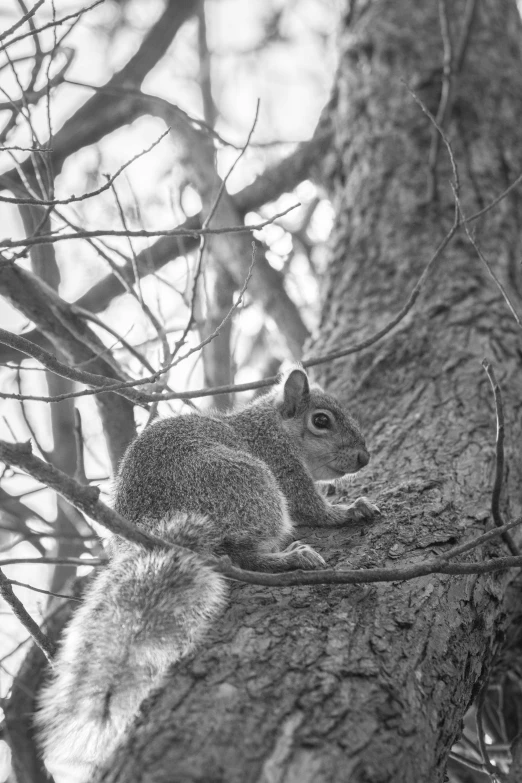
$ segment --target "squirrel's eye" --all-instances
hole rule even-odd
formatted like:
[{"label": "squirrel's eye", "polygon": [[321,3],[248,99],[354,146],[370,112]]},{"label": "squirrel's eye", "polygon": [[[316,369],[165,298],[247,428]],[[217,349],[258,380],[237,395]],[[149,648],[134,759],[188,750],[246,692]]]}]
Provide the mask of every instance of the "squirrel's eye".
[{"label": "squirrel's eye", "polygon": [[331,423],[330,418],[327,414],[323,413],[317,413],[312,416],[312,423],[315,428],[320,429],[327,429],[331,428]]}]

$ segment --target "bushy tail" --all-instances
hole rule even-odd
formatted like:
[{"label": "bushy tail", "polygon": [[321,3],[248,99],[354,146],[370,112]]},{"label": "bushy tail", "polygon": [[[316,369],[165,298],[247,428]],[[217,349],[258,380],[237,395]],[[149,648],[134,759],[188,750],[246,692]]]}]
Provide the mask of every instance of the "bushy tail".
[{"label": "bushy tail", "polygon": [[[160,684],[167,668],[189,652],[224,606],[226,590],[223,578],[204,563],[198,554],[173,549],[146,551],[136,547],[124,547],[95,580],[64,634],[50,680],[42,689],[35,721],[46,767],[57,779],[75,783],[88,780],[94,771],[114,750],[147,694]],[[183,529],[198,527],[206,518],[190,519],[189,515],[179,515],[173,522],[180,523]]]}]

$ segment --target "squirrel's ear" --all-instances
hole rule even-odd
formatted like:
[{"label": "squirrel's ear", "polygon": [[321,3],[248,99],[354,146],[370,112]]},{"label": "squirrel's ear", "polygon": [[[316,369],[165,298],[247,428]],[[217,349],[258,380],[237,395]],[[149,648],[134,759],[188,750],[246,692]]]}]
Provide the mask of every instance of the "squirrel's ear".
[{"label": "squirrel's ear", "polygon": [[305,411],[309,404],[310,400],[310,389],[307,373],[302,369],[293,369],[285,378],[283,382],[283,402],[281,410],[283,418],[291,418],[301,414]]}]

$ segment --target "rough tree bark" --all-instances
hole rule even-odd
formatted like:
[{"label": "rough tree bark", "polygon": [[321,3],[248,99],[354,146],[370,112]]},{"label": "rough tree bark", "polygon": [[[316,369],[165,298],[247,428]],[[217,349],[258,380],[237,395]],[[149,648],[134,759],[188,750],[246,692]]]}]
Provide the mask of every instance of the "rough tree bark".
[{"label": "rough tree bark", "polygon": [[[428,577],[402,583],[366,586],[270,589],[233,585],[229,610],[196,655],[173,671],[165,688],[149,699],[129,738],[99,779],[108,782],[226,781],[232,783],[349,781],[356,783],[443,781],[447,753],[460,731],[462,716],[482,683],[502,631],[504,591],[510,574],[490,576]],[[333,568],[413,563],[484,530],[488,520],[494,460],[495,419],[490,390],[480,363],[485,356],[493,360],[505,395],[509,475],[502,506],[507,518],[519,514],[521,402],[520,332],[503,299],[461,231],[431,275],[414,310],[392,334],[368,351],[330,365],[320,377],[361,415],[374,460],[353,487],[379,501],[384,517],[370,528],[299,533],[321,551]],[[448,156],[442,144],[437,157],[437,197],[427,202],[433,127],[405,88],[404,78],[436,115],[440,98],[443,51],[439,13],[445,6],[432,0],[361,0],[345,15],[340,34],[340,65],[330,109],[335,135],[325,159],[325,175],[337,213],[320,335],[313,347],[315,354],[374,332],[396,313],[453,220],[454,205]],[[462,67],[453,79],[451,120],[446,124],[460,168],[463,210],[470,215],[496,196],[519,174],[522,147],[518,119],[522,114],[522,32],[514,1],[483,0],[477,6]],[[518,195],[512,194],[480,220],[478,241],[506,285],[517,286],[515,260],[519,258]],[[470,4],[456,0],[447,4],[454,54]],[[505,551],[501,543],[487,553]]]}]

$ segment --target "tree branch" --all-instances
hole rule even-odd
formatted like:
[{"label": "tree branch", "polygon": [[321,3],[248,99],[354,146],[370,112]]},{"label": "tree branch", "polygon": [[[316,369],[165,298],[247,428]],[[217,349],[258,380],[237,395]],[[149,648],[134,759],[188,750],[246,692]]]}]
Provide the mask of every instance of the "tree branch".
[{"label": "tree branch", "polygon": [[[60,172],[65,161],[70,155],[88,145],[93,144],[122,125],[131,122],[144,113],[142,103],[124,93],[119,100],[112,95],[105,95],[100,92],[88,99],[84,105],[66,122],[54,137],[50,162],[55,176]],[[145,37],[136,53],[123,68],[110,79],[106,86],[109,89],[125,85],[139,87],[148,73],[163,56],[179,29],[188,18],[195,13],[199,5],[199,0],[170,0],[161,16]],[[24,189],[20,176],[16,170],[12,170],[0,176],[0,188],[17,192]],[[22,167],[23,174],[30,177],[34,171],[31,161],[27,160]]]},{"label": "tree branch", "polygon": [[[231,197],[240,219],[248,212],[257,209],[266,203],[275,200],[284,192],[289,192],[308,176],[310,168],[328,142],[329,136],[322,135],[302,144],[284,160],[266,170],[252,183]],[[176,236],[163,236],[149,248],[136,255],[137,267],[140,275],[146,275],[153,271],[157,271],[169,262],[183,256],[197,248],[199,239],[191,232],[202,227],[203,217],[201,213],[188,219],[177,228],[188,233],[181,239]],[[125,292],[124,286],[113,273],[104,277],[74,303],[79,306],[94,313],[104,310],[115,297]],[[131,280],[131,264],[120,268],[119,273]]]},{"label": "tree branch", "polygon": [[[17,240],[4,239],[0,241],[0,248],[9,249],[20,247],[30,247],[35,245],[50,244],[73,239],[81,239],[104,236],[145,237],[170,236],[186,236],[191,235],[198,238],[205,235],[246,234],[256,230],[260,230],[301,205],[297,203],[263,221],[247,225],[241,225],[237,223],[213,228],[199,228],[188,232],[183,228],[151,230],[141,229],[136,230],[124,229],[113,229],[81,230],[70,233],[59,233],[55,232],[45,233],[39,233],[38,235]],[[9,261],[4,261],[4,265],[10,265]]]},{"label": "tree branch", "polygon": [[[492,493],[491,508],[492,516],[496,526],[501,528],[504,524],[500,510],[500,498],[503,484],[504,464],[504,416],[501,390],[496,378],[493,368],[487,360],[483,360],[482,364],[490,382],[493,391],[495,404],[497,425],[496,444],[496,454],[494,483]],[[509,549],[513,555],[520,555],[519,549],[508,532],[503,532],[503,538]]]},{"label": "tree branch", "polygon": [[[298,570],[284,573],[272,573],[247,571],[232,565],[229,558],[205,557],[205,562],[227,577],[241,582],[269,586],[283,586],[325,584],[363,584],[381,582],[405,581],[431,574],[443,574],[460,575],[472,573],[488,573],[522,566],[522,556],[491,559],[483,562],[451,563],[446,555],[422,562],[397,568],[384,568],[302,571]],[[30,443],[12,444],[0,440],[0,457],[6,464],[18,466],[51,488],[88,516],[106,527],[112,532],[149,549],[155,547],[172,548],[172,545],[155,536],[145,534],[99,500],[99,492],[96,488],[83,486],[70,477],[34,456],[31,451]],[[488,539],[503,532],[499,528],[489,532]]]},{"label": "tree branch", "polygon": [[[74,313],[71,307],[58,296],[55,291],[28,271],[14,266],[0,266],[0,292],[21,312],[39,328],[52,341],[53,345],[67,357],[73,365],[87,361],[91,361],[91,367],[100,374],[119,380],[122,376],[121,368],[106,352],[104,344],[86,325],[83,319]],[[97,399],[113,467],[115,471],[128,444],[135,434],[133,407],[129,401],[110,395],[105,395]]]},{"label": "tree branch", "polygon": [[99,500],[99,489],[95,487],[82,485],[63,472],[33,455],[30,442],[19,444],[10,444],[4,441],[0,441],[0,458],[5,464],[18,466],[39,481],[51,488],[68,501],[80,511],[106,527],[112,532],[149,549],[155,546],[165,547],[165,542],[158,538],[145,534]]},{"label": "tree branch", "polygon": [[10,607],[17,618],[31,635],[35,642],[42,651],[49,661],[51,661],[55,651],[54,647],[27,611],[20,600],[15,596],[9,580],[0,569],[0,594]]}]

